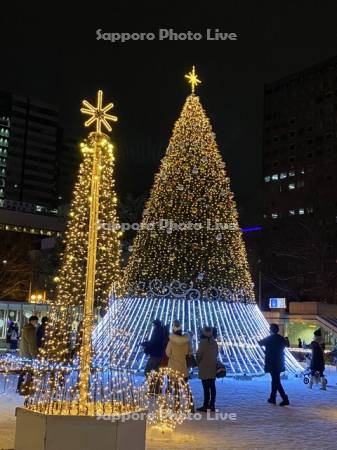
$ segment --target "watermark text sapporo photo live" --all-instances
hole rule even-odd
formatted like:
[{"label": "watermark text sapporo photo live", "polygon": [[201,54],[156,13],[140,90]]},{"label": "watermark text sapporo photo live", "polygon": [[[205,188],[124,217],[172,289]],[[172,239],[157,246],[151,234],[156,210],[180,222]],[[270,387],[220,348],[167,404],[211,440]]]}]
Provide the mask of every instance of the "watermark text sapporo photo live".
[{"label": "watermark text sapporo photo live", "polygon": [[154,32],[137,32],[133,31],[127,32],[114,32],[106,31],[99,27],[96,31],[96,41],[109,41],[112,43],[125,43],[135,41],[200,41],[204,40],[211,41],[234,41],[238,40],[238,34],[234,32],[221,30],[218,28],[208,28],[204,30],[196,31],[187,30],[183,31],[174,30],[173,28],[168,29],[164,28],[160,28]]}]

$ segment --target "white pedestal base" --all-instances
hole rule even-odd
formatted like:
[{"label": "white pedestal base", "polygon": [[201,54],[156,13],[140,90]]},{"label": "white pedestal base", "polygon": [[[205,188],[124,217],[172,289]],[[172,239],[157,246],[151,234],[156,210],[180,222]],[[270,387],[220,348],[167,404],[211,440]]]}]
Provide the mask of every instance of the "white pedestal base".
[{"label": "white pedestal base", "polygon": [[103,418],[80,416],[62,416],[48,415],[35,412],[22,408],[16,408],[16,414],[17,420],[15,438],[15,450],[97,450],[100,448],[107,450],[145,450],[146,426],[145,413],[141,419],[135,420],[131,418],[123,422],[121,415],[120,420],[103,420]]}]

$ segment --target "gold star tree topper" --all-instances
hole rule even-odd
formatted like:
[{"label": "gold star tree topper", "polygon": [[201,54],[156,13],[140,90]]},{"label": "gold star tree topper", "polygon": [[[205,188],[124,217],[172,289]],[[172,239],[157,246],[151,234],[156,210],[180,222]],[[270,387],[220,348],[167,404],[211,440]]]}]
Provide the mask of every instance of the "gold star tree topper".
[{"label": "gold star tree topper", "polygon": [[192,69],[192,71],[185,75],[185,79],[186,77],[191,86],[192,93],[194,93],[195,89],[196,86],[201,83],[201,80],[199,80],[197,75],[195,71],[195,66],[193,66]]},{"label": "gold star tree topper", "polygon": [[84,124],[87,128],[95,122],[96,122],[96,132],[101,134],[102,123],[108,131],[111,131],[112,129],[108,121],[117,122],[117,117],[106,113],[113,108],[113,103],[109,103],[104,107],[102,107],[103,97],[103,91],[99,90],[97,94],[97,103],[96,107],[90,104],[87,100],[83,100],[83,107],[80,111],[84,114],[91,116]]}]

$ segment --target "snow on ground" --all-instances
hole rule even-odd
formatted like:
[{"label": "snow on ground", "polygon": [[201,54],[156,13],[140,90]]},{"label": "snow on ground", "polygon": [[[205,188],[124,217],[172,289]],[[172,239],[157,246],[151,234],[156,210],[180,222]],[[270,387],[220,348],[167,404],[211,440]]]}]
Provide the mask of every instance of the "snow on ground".
[{"label": "snow on ground", "polygon": [[[193,420],[187,421],[173,432],[163,434],[156,430],[149,428],[147,432],[147,450],[265,450],[315,450],[319,448],[326,450],[335,450],[337,437],[337,376],[335,368],[325,370],[329,383],[327,391],[322,391],[316,386],[311,392],[302,380],[292,376],[283,382],[289,396],[291,405],[284,408],[266,403],[269,392],[270,383],[269,376],[258,378],[251,381],[240,381],[232,379],[226,379],[217,382],[218,395],[217,406],[222,416],[226,413],[236,414],[236,420],[207,420],[206,415],[202,415],[202,420]],[[15,420],[14,413],[16,405],[22,405],[22,398],[13,393],[0,394],[0,449],[13,449]],[[191,381],[197,407],[202,403],[202,391],[200,381],[195,379]],[[215,419],[214,412],[210,418]]]}]

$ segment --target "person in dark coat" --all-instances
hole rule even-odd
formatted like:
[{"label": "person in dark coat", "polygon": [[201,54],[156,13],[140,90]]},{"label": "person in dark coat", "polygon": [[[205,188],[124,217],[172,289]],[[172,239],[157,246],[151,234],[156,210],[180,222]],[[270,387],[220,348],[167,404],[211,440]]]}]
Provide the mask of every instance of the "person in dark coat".
[{"label": "person in dark coat", "polygon": [[166,327],[164,327],[159,319],[155,319],[153,322],[153,328],[151,336],[149,340],[144,342],[141,344],[144,348],[144,352],[149,356],[145,369],[145,375],[147,375],[150,371],[154,370],[158,370],[162,361],[164,354],[165,348],[167,341],[167,332]]},{"label": "person in dark coat", "polygon": [[289,405],[289,400],[281,383],[280,374],[285,371],[285,360],[284,351],[286,347],[286,343],[285,338],[278,334],[279,328],[277,324],[270,324],[270,336],[258,342],[261,346],[265,348],[265,372],[270,373],[272,381],[271,386],[271,393],[268,402],[276,405],[276,400],[277,393],[278,391],[282,399],[280,406],[284,406]]},{"label": "person in dark coat", "polygon": [[37,339],[37,347],[39,348],[43,347],[45,338],[46,329],[48,321],[48,317],[44,316],[41,320],[41,324],[38,327],[36,335]]},{"label": "person in dark coat", "polygon": [[6,344],[10,344],[10,331],[13,326],[14,322],[11,320],[9,320],[7,324],[6,340]]},{"label": "person in dark coat", "polygon": [[6,336],[6,342],[9,343],[10,347],[10,350],[17,350],[18,346],[19,334],[19,330],[18,325],[14,322],[11,321],[8,328]]},{"label": "person in dark coat", "polygon": [[310,377],[309,388],[312,388],[314,382],[320,380],[321,382],[321,389],[326,391],[326,379],[324,375],[325,365],[324,350],[322,346],[323,342],[322,334],[320,328],[314,332],[314,338],[310,345],[312,351],[310,367],[311,375]]},{"label": "person in dark coat", "polygon": [[215,385],[217,368],[218,346],[213,336],[213,329],[210,327],[204,327],[202,331],[201,337],[198,349],[196,354],[196,358],[198,366],[198,373],[200,380],[201,378],[204,394],[204,399],[203,406],[197,409],[198,411],[205,412],[209,409],[215,412],[216,389],[216,385]]},{"label": "person in dark coat", "polygon": [[298,338],[298,348],[303,348],[303,344],[301,338]]}]

